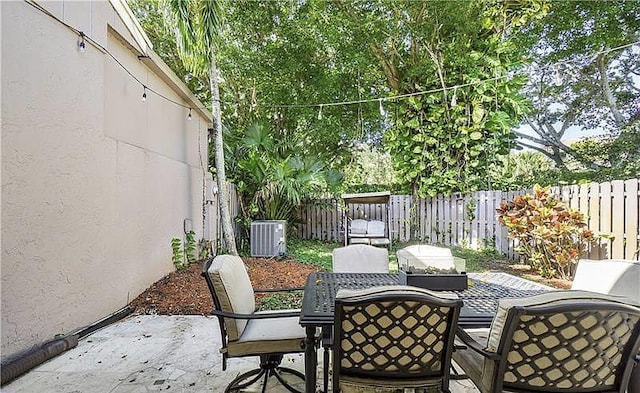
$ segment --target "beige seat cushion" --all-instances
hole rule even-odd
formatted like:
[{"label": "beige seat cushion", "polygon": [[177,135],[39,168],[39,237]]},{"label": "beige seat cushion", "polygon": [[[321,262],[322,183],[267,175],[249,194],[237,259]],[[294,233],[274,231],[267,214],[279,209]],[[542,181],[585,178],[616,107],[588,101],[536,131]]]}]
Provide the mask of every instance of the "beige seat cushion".
[{"label": "beige seat cushion", "polygon": [[[257,355],[268,353],[295,353],[304,351],[302,346],[305,336],[305,330],[299,323],[299,317],[283,317],[285,318],[262,319],[254,319],[249,321],[239,340],[228,342],[228,355],[232,357],[237,356]],[[276,315],[279,313],[273,311],[269,312],[259,312],[255,314],[271,314]],[[289,312],[294,310],[283,310]]]},{"label": "beige seat cushion", "polygon": [[[231,255],[218,255],[212,262],[207,272],[213,284],[216,293],[220,301],[222,311],[243,314],[252,314],[255,310],[255,301],[254,292],[244,263],[240,257]],[[243,333],[247,324],[247,320],[239,319],[225,318],[225,324],[227,331],[229,341],[236,341]]]},{"label": "beige seat cushion", "polygon": [[334,249],[332,257],[333,268],[333,272],[348,273],[388,273],[389,269],[389,258],[387,249],[379,248],[368,245],[356,244]]},{"label": "beige seat cushion", "polygon": [[387,238],[371,238],[370,240],[370,244],[374,246],[390,245],[390,240]]}]

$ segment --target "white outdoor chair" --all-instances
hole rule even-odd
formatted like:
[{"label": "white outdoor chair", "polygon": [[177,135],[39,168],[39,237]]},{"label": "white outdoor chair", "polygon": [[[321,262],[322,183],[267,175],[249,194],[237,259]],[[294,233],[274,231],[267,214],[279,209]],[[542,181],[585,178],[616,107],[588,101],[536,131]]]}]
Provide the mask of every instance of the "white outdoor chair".
[{"label": "white outdoor chair", "polygon": [[640,261],[624,260],[595,260],[581,259],[578,264],[571,289],[578,290],[584,290],[617,296],[624,296],[640,303]]},{"label": "white outdoor chair", "polygon": [[352,220],[350,225],[349,230],[350,237],[366,237],[367,235],[367,227],[368,223],[366,220],[360,219],[355,219],[353,220]]},{"label": "white outdoor chair", "polygon": [[333,272],[340,273],[389,273],[389,259],[388,250],[384,248],[378,248],[373,246],[360,244],[356,244],[334,249],[332,254]]}]

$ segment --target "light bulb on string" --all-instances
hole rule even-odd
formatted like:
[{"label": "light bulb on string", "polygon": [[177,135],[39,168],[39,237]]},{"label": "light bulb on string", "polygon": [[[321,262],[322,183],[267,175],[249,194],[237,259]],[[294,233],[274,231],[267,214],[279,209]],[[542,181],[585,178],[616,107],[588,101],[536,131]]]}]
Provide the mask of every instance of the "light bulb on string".
[{"label": "light bulb on string", "polygon": [[189,113],[187,118],[188,120],[192,120],[192,108],[189,108]]},{"label": "light bulb on string", "polygon": [[450,106],[453,107],[457,104],[457,89],[458,88],[454,87],[453,97],[452,97]]},{"label": "light bulb on string", "polygon": [[143,89],[142,102],[146,102],[147,95],[146,92],[147,90],[146,86],[143,85],[144,91]]},{"label": "light bulb on string", "polygon": [[79,33],[80,37],[80,41],[78,41],[78,48],[79,52],[84,53],[86,48],[85,37],[84,33],[82,31],[80,32]]},{"label": "light bulb on string", "polygon": [[386,116],[386,112],[382,104],[383,100],[381,97],[379,100],[379,111],[381,116],[384,117]]},{"label": "light bulb on string", "polygon": [[562,84],[562,79],[561,74],[559,69],[556,69],[554,73],[554,82],[555,86],[561,86]]},{"label": "light bulb on string", "polygon": [[319,108],[319,110],[317,118],[318,120],[322,120],[323,116],[322,112],[323,108],[323,107],[322,103]]}]

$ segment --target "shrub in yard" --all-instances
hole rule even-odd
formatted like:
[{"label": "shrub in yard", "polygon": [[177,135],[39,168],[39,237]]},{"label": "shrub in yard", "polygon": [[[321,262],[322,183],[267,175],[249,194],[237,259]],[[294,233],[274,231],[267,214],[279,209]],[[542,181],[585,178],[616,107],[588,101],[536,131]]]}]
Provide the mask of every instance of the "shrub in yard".
[{"label": "shrub in yard", "polygon": [[545,277],[558,277],[569,279],[580,256],[586,249],[589,243],[594,241],[594,235],[586,226],[582,213],[571,209],[549,193],[549,188],[535,185],[532,194],[517,196],[510,202],[502,202],[499,209],[497,209],[499,222],[506,226],[509,232],[509,237],[519,240],[519,246],[516,250],[523,255],[532,267],[538,269],[541,275]]}]

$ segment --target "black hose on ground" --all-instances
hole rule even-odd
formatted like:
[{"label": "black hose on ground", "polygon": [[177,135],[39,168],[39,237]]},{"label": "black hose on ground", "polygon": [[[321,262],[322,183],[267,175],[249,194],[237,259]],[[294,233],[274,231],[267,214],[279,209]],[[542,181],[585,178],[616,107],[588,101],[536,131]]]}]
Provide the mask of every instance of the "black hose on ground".
[{"label": "black hose on ground", "polygon": [[67,350],[76,347],[78,343],[78,335],[76,334],[51,341],[36,349],[28,352],[12,361],[2,365],[1,372],[1,385],[4,385],[38,365]]},{"label": "black hose on ground", "polygon": [[0,386],[4,385],[42,363],[78,345],[78,340],[90,334],[99,329],[117,321],[129,315],[134,310],[129,305],[113,314],[62,338],[55,339],[35,349],[30,350],[14,359],[2,364],[0,368],[1,372],[1,379]]}]

